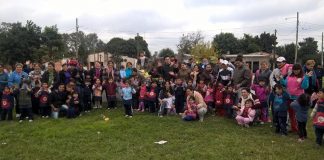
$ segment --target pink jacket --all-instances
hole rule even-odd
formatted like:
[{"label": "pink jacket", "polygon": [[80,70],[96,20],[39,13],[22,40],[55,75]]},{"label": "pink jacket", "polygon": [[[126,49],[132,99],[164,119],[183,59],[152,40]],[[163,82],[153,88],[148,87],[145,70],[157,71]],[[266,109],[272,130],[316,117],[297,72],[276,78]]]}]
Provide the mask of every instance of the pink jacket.
[{"label": "pink jacket", "polygon": [[208,88],[206,92],[205,99],[204,97],[205,102],[213,102],[214,101],[213,98],[213,89],[212,88]]},{"label": "pink jacket", "polygon": [[287,91],[290,95],[297,96],[298,96],[304,93],[304,89],[301,86],[302,83],[304,78],[300,78],[293,76],[288,76],[287,79]]},{"label": "pink jacket", "polygon": [[263,87],[257,84],[253,84],[251,88],[251,89],[255,91],[255,94],[258,98],[260,102],[263,102],[267,101],[267,98],[269,94],[269,89],[268,91],[267,87]]},{"label": "pink jacket", "polygon": [[[248,111],[248,117],[251,122],[254,120],[256,112],[254,109],[250,108]],[[237,116],[242,116],[243,112],[245,107],[243,107],[237,112]]]}]

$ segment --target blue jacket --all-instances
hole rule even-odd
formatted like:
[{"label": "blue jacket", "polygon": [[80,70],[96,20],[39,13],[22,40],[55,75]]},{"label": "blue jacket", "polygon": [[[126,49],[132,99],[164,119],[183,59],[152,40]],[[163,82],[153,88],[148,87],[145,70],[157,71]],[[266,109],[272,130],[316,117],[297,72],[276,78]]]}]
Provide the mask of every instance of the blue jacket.
[{"label": "blue jacket", "polygon": [[9,77],[8,84],[9,88],[10,87],[14,85],[18,85],[19,86],[21,82],[21,79],[24,78],[28,79],[29,78],[27,73],[26,72],[22,72],[19,74],[15,71],[13,72],[12,73]]},{"label": "blue jacket", "polygon": [[274,112],[278,114],[278,116],[285,117],[283,116],[287,116],[288,104],[288,100],[289,102],[290,98],[287,92],[283,92],[282,95],[277,95],[276,93],[272,92],[269,96],[269,103],[271,104],[271,108],[272,106]]},{"label": "blue jacket", "polygon": [[127,79],[131,77],[132,73],[132,68],[126,68],[125,73],[126,73],[126,77]]},{"label": "blue jacket", "polygon": [[0,92],[2,92],[4,88],[4,87],[8,85],[8,81],[9,77],[8,74],[3,72],[3,73],[0,74]]},{"label": "blue jacket", "polygon": [[296,101],[298,100],[296,100],[292,102],[290,106],[294,109],[296,113],[296,117],[298,122],[307,122],[308,112],[308,108],[310,107],[306,106],[302,106]]}]

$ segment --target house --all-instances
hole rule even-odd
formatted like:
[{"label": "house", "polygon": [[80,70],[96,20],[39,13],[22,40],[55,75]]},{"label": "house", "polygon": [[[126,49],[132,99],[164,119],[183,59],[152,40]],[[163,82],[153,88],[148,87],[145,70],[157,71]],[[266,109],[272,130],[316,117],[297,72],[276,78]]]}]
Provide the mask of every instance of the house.
[{"label": "house", "polygon": [[[260,62],[265,61],[269,63],[270,66],[271,60],[278,57],[278,55],[270,53],[264,52],[254,52],[256,53],[243,54],[243,59],[244,61],[250,68],[254,72],[259,68]],[[222,56],[226,57],[224,58],[229,58],[231,62],[234,62],[236,58],[238,55],[231,54],[227,54]]]},{"label": "house", "polygon": [[[90,66],[94,66],[94,64],[96,61],[100,62],[103,66],[107,66],[108,62],[108,61],[112,60],[112,55],[113,54],[109,53],[99,52],[101,53],[97,53],[89,54],[87,60],[89,68]],[[133,65],[133,67],[136,67],[137,61],[137,59],[135,58],[130,57],[126,56],[120,56],[120,57],[122,60],[123,61],[119,64],[115,64],[115,67],[119,67],[121,65],[126,65],[127,62],[131,62]]]}]

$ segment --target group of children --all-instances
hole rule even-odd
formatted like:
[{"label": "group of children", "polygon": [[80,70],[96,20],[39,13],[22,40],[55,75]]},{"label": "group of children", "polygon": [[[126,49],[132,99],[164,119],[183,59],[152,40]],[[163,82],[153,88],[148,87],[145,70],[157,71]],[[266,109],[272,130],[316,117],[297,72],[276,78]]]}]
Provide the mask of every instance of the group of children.
[{"label": "group of children", "polygon": [[[96,77],[93,81],[89,77],[85,77],[84,84],[79,84],[75,79],[66,84],[62,83],[55,89],[51,88],[46,82],[42,82],[39,87],[34,87],[29,79],[23,79],[21,85],[10,87],[6,86],[3,91],[1,102],[1,120],[12,120],[14,104],[16,99],[21,115],[18,122],[28,119],[31,123],[33,120],[33,113],[37,113],[42,118],[65,116],[69,118],[74,118],[83,114],[81,112],[89,112],[93,108],[102,108],[102,96],[104,91],[107,99],[107,109],[116,108],[118,99],[120,97],[125,110],[125,117],[132,118],[135,109],[139,112],[147,111],[151,113],[157,113],[161,117],[168,115],[176,114],[181,115],[184,121],[190,121],[197,120],[198,116],[197,111],[198,109],[195,97],[189,96],[187,99],[186,88],[191,88],[198,92],[202,95],[210,113],[210,114],[235,119],[239,125],[249,127],[251,123],[258,122],[262,123],[272,122],[269,115],[270,109],[272,114],[272,118],[275,128],[275,132],[283,135],[287,135],[287,114],[289,106],[295,110],[298,126],[299,142],[307,138],[306,126],[308,118],[308,111],[310,104],[310,97],[306,94],[302,94],[295,101],[291,103],[291,99],[281,84],[276,84],[272,90],[266,84],[266,79],[259,79],[257,84],[252,84],[251,89],[255,92],[254,99],[250,93],[247,98],[238,97],[238,89],[231,85],[225,86],[219,82],[205,84],[202,78],[197,85],[193,80],[186,81],[177,77],[174,81],[166,81],[161,77],[154,79],[147,77],[143,79],[124,78],[117,82],[112,77],[102,80]],[[324,91],[322,88],[318,93],[316,97],[317,101],[312,113],[313,121],[315,127],[316,139],[317,144],[321,145],[324,132]],[[240,98],[243,100],[238,102]]]}]

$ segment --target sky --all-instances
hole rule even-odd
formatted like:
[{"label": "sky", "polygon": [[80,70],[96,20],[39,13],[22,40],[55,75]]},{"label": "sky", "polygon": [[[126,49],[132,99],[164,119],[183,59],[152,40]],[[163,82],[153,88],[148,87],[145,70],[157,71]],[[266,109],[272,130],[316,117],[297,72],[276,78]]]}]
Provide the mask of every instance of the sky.
[{"label": "sky", "polygon": [[214,36],[222,32],[229,32],[234,33],[236,37],[240,38],[246,33],[254,36],[266,32],[274,33],[276,28],[279,45],[295,42],[296,34],[296,15],[299,11],[299,42],[308,37],[313,37],[321,44],[321,35],[324,30],[324,1],[320,0],[90,0],[0,0],[0,22],[20,22],[24,23],[28,20],[31,20],[41,27],[48,26],[57,25],[60,33],[71,33],[75,31],[75,19],[78,18],[79,24],[79,30],[89,33],[97,33],[100,39],[107,43],[112,37],[120,37],[125,39],[134,38],[138,32],[148,43],[150,52],[159,51],[164,48],[172,48],[175,52],[181,36],[191,33],[199,31],[203,34],[205,42],[212,41]]}]

